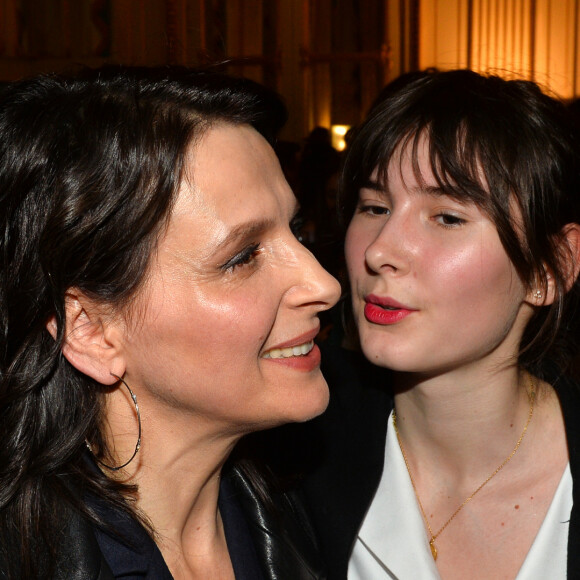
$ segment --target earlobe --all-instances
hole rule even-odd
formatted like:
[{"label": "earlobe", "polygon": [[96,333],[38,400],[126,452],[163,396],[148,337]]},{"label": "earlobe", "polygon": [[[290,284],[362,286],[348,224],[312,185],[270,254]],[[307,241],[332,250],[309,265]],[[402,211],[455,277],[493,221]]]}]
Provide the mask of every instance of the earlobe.
[{"label": "earlobe", "polygon": [[[120,335],[118,325],[111,321],[105,314],[102,307],[75,289],[71,289],[65,296],[65,305],[66,321],[65,336],[62,348],[63,355],[75,368],[102,384],[113,384],[118,381],[113,375],[123,376],[125,371],[121,348]],[[53,316],[47,323],[46,328],[53,338],[57,336],[57,328],[56,321]]]},{"label": "earlobe", "polygon": [[531,305],[536,307],[547,306],[554,302],[556,294],[556,288],[553,277],[550,271],[546,271],[543,277],[536,277],[534,284],[528,291],[525,300]]},{"label": "earlobe", "polygon": [[52,338],[56,340],[58,332],[58,329],[55,315],[52,315],[46,324],[46,328],[52,337]]}]

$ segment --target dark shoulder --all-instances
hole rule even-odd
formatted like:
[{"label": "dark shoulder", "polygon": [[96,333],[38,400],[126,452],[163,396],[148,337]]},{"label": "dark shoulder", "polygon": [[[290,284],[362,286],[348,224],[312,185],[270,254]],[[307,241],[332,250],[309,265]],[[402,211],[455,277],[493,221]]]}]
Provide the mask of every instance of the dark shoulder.
[{"label": "dark shoulder", "polygon": [[548,376],[547,380],[552,384],[564,406],[567,403],[576,406],[580,404],[580,382],[575,378],[564,375],[561,375],[553,377]]},{"label": "dark shoulder", "polygon": [[264,578],[268,579],[281,578],[290,578],[297,580],[322,580],[327,577],[324,563],[318,549],[314,531],[309,518],[295,490],[273,486],[269,487],[270,496],[268,502],[264,501],[263,494],[259,493],[252,482],[241,469],[234,466],[226,475],[242,510],[258,556]]},{"label": "dark shoulder", "polygon": [[575,577],[573,573],[580,570],[580,450],[580,383],[572,378],[562,376],[550,381],[558,395],[564,419],[569,455],[570,469],[573,482],[573,507],[570,515],[568,545],[568,558],[567,565],[570,578]]},{"label": "dark shoulder", "polygon": [[[45,558],[42,567],[50,576],[51,580],[114,580],[114,577],[103,556],[93,531],[92,524],[75,509],[68,505],[62,505],[61,521],[65,522],[62,527],[55,526],[54,534],[57,538],[58,552],[52,566]],[[14,558],[20,551],[20,539],[13,530],[3,530],[2,537],[2,548],[0,552],[0,578],[6,578],[6,571],[8,567],[7,558]],[[42,545],[37,547],[42,553]]]},{"label": "dark shoulder", "polygon": [[71,510],[66,533],[61,545],[62,549],[59,560],[57,580],[114,580],[113,575],[103,556],[95,536],[92,524],[78,512]]},{"label": "dark shoulder", "polygon": [[560,376],[555,379],[550,381],[554,388],[558,396],[562,410],[568,442],[569,450],[571,458],[571,466],[578,457],[579,467],[578,473],[580,477],[580,383],[576,380],[572,378],[564,376]]}]

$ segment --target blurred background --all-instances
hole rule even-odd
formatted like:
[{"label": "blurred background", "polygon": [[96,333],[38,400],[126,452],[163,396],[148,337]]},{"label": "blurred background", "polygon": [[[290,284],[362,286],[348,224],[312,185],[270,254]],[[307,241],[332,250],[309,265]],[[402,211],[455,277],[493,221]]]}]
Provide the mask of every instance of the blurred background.
[{"label": "blurred background", "polygon": [[403,73],[435,66],[442,69],[464,67],[535,80],[564,99],[573,100],[580,91],[580,71],[578,33],[580,22],[580,0],[0,0],[0,82],[39,72],[65,70],[80,64],[97,65],[111,61],[127,64],[181,64],[194,66],[223,61],[226,72],[248,76],[278,90],[286,100],[291,116],[282,136],[285,141],[303,144],[305,137],[318,127],[329,129],[334,149],[342,149],[342,140],[349,127],[358,124],[382,86]]}]

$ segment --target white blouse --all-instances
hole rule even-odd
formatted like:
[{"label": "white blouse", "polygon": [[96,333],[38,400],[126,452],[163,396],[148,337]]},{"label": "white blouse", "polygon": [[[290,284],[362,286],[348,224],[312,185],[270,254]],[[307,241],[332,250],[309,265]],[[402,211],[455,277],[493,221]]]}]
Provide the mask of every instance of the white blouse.
[{"label": "white blouse", "polygon": [[[389,418],[385,454],[385,463],[389,469],[384,469],[378,488],[360,529],[349,561],[348,580],[441,580],[429,547],[429,540],[415,495],[390,417]],[[572,507],[572,480],[569,464],[565,470],[545,518],[520,570],[515,580],[565,580],[569,521]]]}]

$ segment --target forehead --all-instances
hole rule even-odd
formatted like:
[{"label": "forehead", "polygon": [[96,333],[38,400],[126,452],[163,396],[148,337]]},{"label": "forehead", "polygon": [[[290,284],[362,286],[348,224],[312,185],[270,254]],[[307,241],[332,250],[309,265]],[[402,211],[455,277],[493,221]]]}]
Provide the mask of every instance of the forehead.
[{"label": "forehead", "polygon": [[402,138],[390,154],[384,157],[372,169],[368,179],[370,185],[388,191],[395,182],[400,183],[407,188],[430,188],[438,186],[436,172],[432,166],[429,142],[427,137],[421,135]]},{"label": "forehead", "polygon": [[222,123],[212,127],[204,133],[200,140],[191,145],[186,156],[184,173],[174,213],[178,215],[182,210],[191,211],[193,205],[204,213],[219,215],[223,219],[229,214],[238,218],[253,217],[263,208],[274,206],[278,207],[294,203],[293,196],[287,185],[280,168],[278,160],[271,146],[256,130],[247,125],[234,125]]},{"label": "forehead", "polygon": [[478,156],[472,156],[462,151],[461,142],[455,141],[454,154],[450,156],[432,144],[427,129],[419,133],[410,134],[400,139],[390,154],[385,156],[373,167],[369,181],[377,183],[386,188],[396,180],[401,181],[406,186],[448,196],[458,201],[467,203],[472,202],[484,209],[489,209],[492,203],[490,185]]},{"label": "forehead", "polygon": [[248,236],[258,238],[267,230],[288,224],[296,210],[296,200],[283,175],[276,156],[269,144],[259,133],[249,126],[219,124],[207,130],[199,140],[191,145],[185,159],[183,176],[172,213],[158,248],[161,255],[177,256],[182,260],[199,264],[223,261],[225,253]]}]

